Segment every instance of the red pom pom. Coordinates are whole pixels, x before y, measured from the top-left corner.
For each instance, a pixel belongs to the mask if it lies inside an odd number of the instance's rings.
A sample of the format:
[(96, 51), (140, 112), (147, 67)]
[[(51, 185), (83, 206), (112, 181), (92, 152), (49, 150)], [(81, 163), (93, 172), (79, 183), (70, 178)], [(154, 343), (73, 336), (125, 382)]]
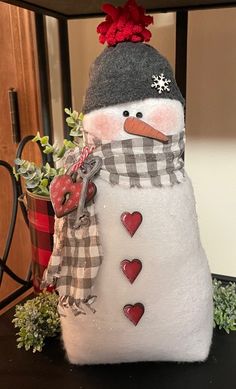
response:
[(110, 25), (108, 21), (105, 21), (101, 23), (97, 26), (97, 32), (101, 34), (106, 34), (107, 30), (108, 29)]
[(133, 42), (138, 42), (142, 41), (141, 38), (141, 36), (137, 35), (132, 35), (131, 40)]
[(110, 16), (113, 21), (114, 21), (118, 18), (119, 14), (119, 9), (114, 6), (111, 4), (103, 4), (102, 9), (106, 14)]
[(103, 4), (102, 9), (107, 15), (104, 22), (100, 23), (97, 28), (97, 32), (100, 34), (99, 39), (100, 42), (103, 43), (107, 42), (108, 46), (114, 46), (118, 43), (126, 41), (137, 42), (149, 41), (151, 37), (151, 32), (145, 28), (153, 22), (153, 17), (149, 15), (145, 15), (143, 7), (137, 5), (135, 0), (128, 0), (124, 7), (116, 7), (110, 4)]
[(143, 38), (144, 36), (145, 41), (149, 41), (151, 37), (151, 32), (145, 28), (142, 32)]

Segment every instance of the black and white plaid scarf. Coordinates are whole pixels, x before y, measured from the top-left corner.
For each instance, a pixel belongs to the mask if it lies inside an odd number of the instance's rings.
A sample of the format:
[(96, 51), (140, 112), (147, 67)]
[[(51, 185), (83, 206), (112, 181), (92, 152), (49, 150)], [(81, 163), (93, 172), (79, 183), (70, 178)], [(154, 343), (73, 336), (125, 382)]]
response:
[(119, 185), (129, 187), (138, 187), (142, 188), (151, 187), (170, 186), (184, 181), (184, 165), (183, 156), (185, 144), (185, 133), (183, 130), (181, 133), (170, 136), (168, 143), (163, 143), (154, 139), (142, 137), (104, 143), (95, 148), (94, 155), (101, 157), (103, 162), (100, 172), (100, 177), (104, 180), (109, 182), (114, 185)]
[[(98, 222), (96, 211), (96, 198), (86, 207), (90, 214), (90, 225), (74, 229), (74, 224), (76, 216), (76, 210), (63, 218), (55, 219), (54, 249), (47, 269), (44, 274), (43, 286), (54, 285), (59, 294), (59, 313), (66, 314), (64, 308), (70, 307), (75, 314), (86, 314), (86, 307), (95, 312), (91, 305), (96, 299), (92, 291), (102, 260), (102, 249), (99, 237)], [(184, 131), (176, 135), (170, 136), (168, 144), (164, 144), (156, 140), (145, 138), (136, 138), (118, 141), (106, 142), (98, 145), (92, 154), (102, 157), (103, 164), (99, 174), (102, 179), (114, 185), (119, 185), (129, 187), (153, 187), (168, 186), (184, 182), (184, 165), (183, 156), (185, 140)], [(68, 151), (65, 161), (66, 168), (77, 162), (80, 156), (81, 150), (78, 148)]]

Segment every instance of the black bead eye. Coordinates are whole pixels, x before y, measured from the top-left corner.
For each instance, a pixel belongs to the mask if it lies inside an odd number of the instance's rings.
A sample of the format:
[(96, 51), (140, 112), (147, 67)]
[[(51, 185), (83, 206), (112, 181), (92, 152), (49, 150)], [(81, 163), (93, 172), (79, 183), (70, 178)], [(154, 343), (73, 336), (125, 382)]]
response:
[(143, 116), (144, 115), (140, 112), (137, 112), (136, 115), (137, 118), (142, 118)]
[(123, 115), (124, 117), (128, 117), (129, 115), (129, 111), (125, 110), (124, 112), (123, 110)]

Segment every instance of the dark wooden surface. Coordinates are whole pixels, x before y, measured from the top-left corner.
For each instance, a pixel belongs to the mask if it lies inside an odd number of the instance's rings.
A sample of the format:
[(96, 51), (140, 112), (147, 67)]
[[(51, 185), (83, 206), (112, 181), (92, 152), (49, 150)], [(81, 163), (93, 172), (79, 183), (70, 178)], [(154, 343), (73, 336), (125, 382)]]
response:
[[(106, 1), (102, 0), (91, 0), (87, 1), (83, 0), (31, 0), (27, 1), (15, 0), (4, 0), (7, 2), (13, 4), (39, 12), (57, 17), (72, 18), (88, 17), (101, 15), (101, 5)], [(235, 0), (138, 0), (138, 3), (145, 7), (148, 12), (158, 12), (175, 11), (181, 9), (196, 9), (213, 8), (235, 6), (236, 2)], [(123, 5), (125, 0), (109, 0), (109, 2), (115, 5)]]
[(11, 323), (14, 308), (0, 317), (0, 389), (61, 389), (155, 389), (236, 389), (236, 332), (229, 335), (217, 330), (214, 335), (213, 344), (209, 358), (205, 363), (143, 363), (112, 365), (78, 366), (71, 365), (66, 361), (60, 339), (53, 339), (47, 342), (43, 352), (34, 354), (30, 351), (17, 350), (16, 345), (15, 329)]

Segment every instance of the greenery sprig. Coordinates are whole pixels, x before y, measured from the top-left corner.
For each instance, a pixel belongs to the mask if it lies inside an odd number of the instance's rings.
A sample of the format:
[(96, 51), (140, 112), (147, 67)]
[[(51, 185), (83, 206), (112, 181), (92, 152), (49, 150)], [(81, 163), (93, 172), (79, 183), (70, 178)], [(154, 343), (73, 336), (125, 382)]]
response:
[(214, 279), (213, 282), (213, 290), (214, 312), (214, 327), (218, 327), (220, 329), (224, 329), (228, 333), (236, 330), (236, 284), (231, 282), (224, 286), (221, 281)]
[(22, 348), (23, 346), (27, 352), (31, 348), (34, 354), (37, 351), (41, 352), (45, 342), (45, 338), (56, 336), (60, 331), (60, 318), (57, 311), (58, 297), (56, 293), (42, 292), (36, 297), (27, 301), (24, 305), (17, 305), (13, 321), (15, 327), (19, 329), (17, 333), (17, 348)]
[(76, 142), (65, 139), (64, 138), (62, 147), (59, 147), (55, 142), (52, 146), (49, 142), (49, 138), (50, 137), (46, 136), (41, 137), (39, 132), (37, 132), (37, 135), (31, 140), (34, 142), (39, 142), (43, 150), (43, 153), (48, 154), (52, 154), (53, 158), (55, 162), (63, 157), (66, 151), (68, 150), (76, 147)]
[(47, 163), (43, 166), (40, 167), (35, 165), (35, 163), (20, 159), (15, 159), (15, 163), (17, 167), (13, 169), (14, 174), (17, 180), (18, 180), (20, 176), (24, 178), (26, 183), (26, 188), (33, 193), (44, 196), (49, 196), (49, 187), (51, 182), (53, 178), (57, 175), (63, 174), (64, 169), (60, 168), (59, 169), (53, 168)]
[(81, 112), (80, 114), (76, 111), (74, 110), (73, 112), (71, 109), (65, 108), (65, 112), (68, 116), (66, 119), (68, 126), (69, 127), (71, 128), (70, 132), (70, 136), (75, 137), (82, 138), (83, 136), (82, 127), (83, 129), (83, 123), (82, 125), (84, 115)]
[[(41, 166), (38, 166), (33, 162), (17, 158), (15, 162), (16, 167), (13, 167), (13, 172), (17, 180), (21, 177), (25, 180), (26, 188), (33, 193), (44, 196), (49, 196), (49, 187), (54, 177), (64, 173), (64, 169), (60, 168), (52, 167), (47, 163)], [(32, 141), (37, 142), (41, 145), (44, 154), (52, 154), (54, 165), (62, 158), (67, 150), (75, 148), (77, 146), (83, 147), (83, 139), (82, 126), (83, 114), (71, 109), (66, 108), (65, 111), (68, 116), (66, 121), (70, 129), (70, 135), (74, 140), (66, 139), (63, 140), (63, 146), (58, 146), (55, 142), (53, 145), (49, 143), (49, 137), (45, 136), (41, 137), (39, 131)]]

